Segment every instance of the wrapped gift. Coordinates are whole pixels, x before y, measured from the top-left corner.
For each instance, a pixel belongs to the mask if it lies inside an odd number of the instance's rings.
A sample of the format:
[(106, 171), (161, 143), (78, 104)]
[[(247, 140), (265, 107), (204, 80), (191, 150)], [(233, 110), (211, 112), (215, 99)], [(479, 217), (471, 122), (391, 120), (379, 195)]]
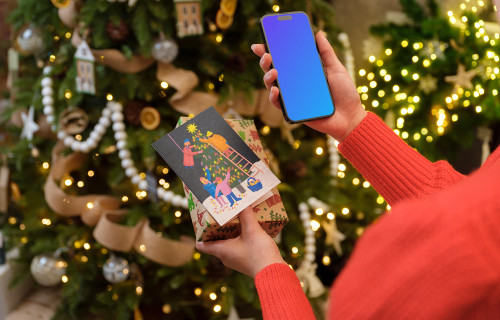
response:
[[(227, 239), (237, 237), (240, 233), (240, 224), (238, 218), (233, 219), (222, 226), (217, 223), (201, 203), (184, 183), (184, 190), (187, 197), (193, 225), (197, 241), (207, 241)], [(266, 232), (273, 238), (278, 235), (282, 228), (288, 221), (287, 215), (277, 188), (273, 188), (265, 197), (260, 199), (252, 207), (256, 217), (259, 223)], [(268, 161), (253, 120), (226, 120), (229, 124), (256, 154), (263, 161), (268, 164)], [(259, 180), (255, 179), (248, 182), (248, 187), (257, 190), (263, 187)], [(181, 118), (181, 123), (190, 119), (188, 118)], [(241, 188), (240, 192), (245, 192), (244, 188)]]

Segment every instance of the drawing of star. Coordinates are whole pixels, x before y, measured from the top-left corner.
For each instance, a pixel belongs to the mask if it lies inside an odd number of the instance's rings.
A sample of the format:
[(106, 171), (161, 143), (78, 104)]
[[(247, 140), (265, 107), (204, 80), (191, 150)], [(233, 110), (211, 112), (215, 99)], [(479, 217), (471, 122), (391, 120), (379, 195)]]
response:
[(326, 233), (326, 235), (325, 244), (329, 244), (333, 245), (335, 250), (339, 256), (342, 255), (342, 249), (340, 243), (342, 241), (346, 239), (345, 235), (340, 232), (337, 228), (337, 226), (335, 220), (331, 220), (328, 222), (323, 222), (322, 225)]
[(192, 123), (193, 124), (189, 124), (187, 127), (187, 131), (191, 133), (193, 133), (197, 131), (197, 127), (196, 124)]
[(37, 124), (34, 120), (34, 108), (35, 107), (31, 106), (27, 114), (23, 112), (21, 114), (23, 125), (23, 127), (21, 135), (21, 139), (26, 138), (30, 142), (33, 138), (33, 133), (39, 130), (39, 126)]

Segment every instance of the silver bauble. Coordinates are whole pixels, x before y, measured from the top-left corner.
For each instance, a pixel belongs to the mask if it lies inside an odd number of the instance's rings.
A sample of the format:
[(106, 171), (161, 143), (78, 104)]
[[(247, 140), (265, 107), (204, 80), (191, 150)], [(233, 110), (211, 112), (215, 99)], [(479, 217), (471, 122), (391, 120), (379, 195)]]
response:
[(33, 277), (37, 283), (43, 286), (49, 287), (57, 285), (61, 283), (62, 279), (66, 272), (67, 263), (62, 259), (57, 257), (53, 254), (41, 254), (34, 257), (31, 263), (30, 270)]
[(130, 270), (128, 262), (126, 259), (112, 255), (105, 263), (103, 266), (103, 273), (104, 277), (108, 282), (113, 283), (117, 283), (125, 281), (128, 277), (130, 273)]
[(41, 53), (44, 49), (44, 45), (43, 40), (42, 33), (41, 29), (31, 24), (28, 24), (19, 30), (16, 39), (18, 48), (22, 54), (28, 55)]
[(154, 42), (152, 49), (152, 56), (158, 61), (166, 63), (170, 63), (177, 57), (178, 53), (178, 46), (176, 42), (170, 39), (161, 39), (161, 38)]

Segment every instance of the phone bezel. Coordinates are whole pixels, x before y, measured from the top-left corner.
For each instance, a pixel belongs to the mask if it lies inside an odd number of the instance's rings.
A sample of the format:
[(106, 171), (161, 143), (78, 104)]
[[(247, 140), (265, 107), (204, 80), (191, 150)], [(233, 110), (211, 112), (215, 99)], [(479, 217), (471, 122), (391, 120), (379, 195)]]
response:
[[(264, 18), (271, 16), (293, 15), (296, 14), (304, 14), (307, 18), (308, 23), (316, 46), (316, 51), (321, 62), (322, 66), (323, 73), (329, 89), (330, 88), (328, 78), (324, 68), (324, 65), (319, 52), (310, 20), (308, 16), (305, 12), (301, 11), (294, 11), (292, 12), (272, 13), (264, 15), (260, 18), (259, 23), (261, 34), (264, 41), (264, 45), (267, 53), (270, 53), (267, 38), (265, 34), (263, 23)], [(282, 92), (279, 83), (278, 78), (274, 81), (276, 85), (280, 91), (280, 93), (278, 97), (280, 104), (281, 109), (285, 119), (289, 123), (301, 123), (320, 119), (327, 118), (333, 116), (336, 110), (335, 103), (330, 89), (329, 92), (333, 107), (332, 113), (325, 115), (317, 117), (297, 120), (292, 120), (288, 115), (282, 96)], [(273, 68), (273, 62), (270, 67)]]

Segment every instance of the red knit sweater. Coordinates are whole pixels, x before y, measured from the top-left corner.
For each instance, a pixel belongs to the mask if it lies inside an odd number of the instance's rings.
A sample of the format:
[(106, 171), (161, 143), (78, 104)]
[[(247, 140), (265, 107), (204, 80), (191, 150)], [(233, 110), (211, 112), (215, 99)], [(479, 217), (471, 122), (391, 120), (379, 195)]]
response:
[[(500, 319), (500, 150), (496, 150), (482, 167), (468, 177), (460, 175), (445, 161), (431, 163), (405, 143), (374, 114), (369, 113), (359, 126), (340, 145), (340, 151), (392, 206), (392, 211), (386, 214), (367, 230), (358, 242), (349, 261), (335, 282), (330, 292), (328, 319)], [(261, 302), (264, 319), (314, 319), (314, 314), (293, 271), (284, 264), (273, 264), (260, 271), (254, 279)]]

